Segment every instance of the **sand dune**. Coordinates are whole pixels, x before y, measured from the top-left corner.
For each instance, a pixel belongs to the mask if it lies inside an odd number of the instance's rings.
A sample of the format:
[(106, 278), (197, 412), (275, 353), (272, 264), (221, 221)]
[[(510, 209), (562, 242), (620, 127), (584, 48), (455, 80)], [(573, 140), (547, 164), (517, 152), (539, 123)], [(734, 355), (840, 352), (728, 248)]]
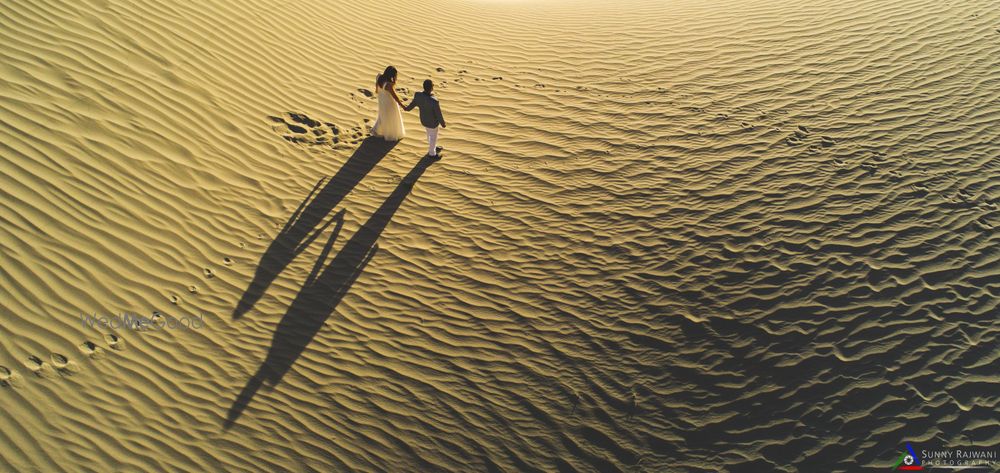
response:
[[(44, 0), (0, 5), (0, 190), (0, 426), (0, 470), (10, 471), (844, 471), (891, 466), (904, 440), (997, 448), (998, 236), (1000, 210), (1000, 12), (991, 1), (849, 0), (843, 2), (683, 1), (339, 2)], [(429, 163), (416, 114), (405, 115), (408, 137), (394, 147), (366, 137), (376, 108), (371, 81), (387, 63), (398, 66), (404, 99), (434, 78), (450, 126), (441, 134), (446, 158)], [(195, 329), (135, 330), (88, 325), (85, 318), (122, 314), (198, 324)]]

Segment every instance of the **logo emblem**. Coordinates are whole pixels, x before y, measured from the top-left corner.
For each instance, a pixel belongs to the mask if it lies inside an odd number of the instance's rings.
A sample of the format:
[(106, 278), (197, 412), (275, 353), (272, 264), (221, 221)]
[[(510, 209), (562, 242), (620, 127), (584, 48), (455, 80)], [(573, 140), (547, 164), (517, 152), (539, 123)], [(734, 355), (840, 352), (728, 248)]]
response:
[(914, 471), (922, 471), (923, 467), (911, 445), (907, 441), (906, 446), (906, 451), (901, 456), (893, 467), (895, 470)]

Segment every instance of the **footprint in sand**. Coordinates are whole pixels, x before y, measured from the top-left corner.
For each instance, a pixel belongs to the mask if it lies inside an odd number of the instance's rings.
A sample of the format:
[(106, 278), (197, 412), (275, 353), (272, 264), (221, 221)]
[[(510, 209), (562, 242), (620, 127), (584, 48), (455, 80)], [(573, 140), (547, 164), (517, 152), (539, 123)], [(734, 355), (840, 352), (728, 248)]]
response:
[(372, 92), (366, 89), (358, 89), (360, 95), (357, 93), (353, 93), (353, 92), (349, 94), (350, 98), (356, 103), (360, 105), (364, 105), (368, 103), (375, 98)]
[(321, 122), (314, 120), (303, 114), (290, 112), (288, 114), (292, 121), (300, 124), (310, 128), (315, 128), (320, 126)]
[[(791, 134), (785, 138), (786, 143), (792, 146), (796, 146), (804, 144), (808, 142), (811, 143), (807, 148), (807, 153), (816, 154), (822, 152), (823, 148), (827, 148), (837, 145), (836, 139), (830, 136), (822, 135), (816, 138), (813, 130), (804, 125), (797, 125)], [(782, 131), (782, 126), (773, 126), (773, 131)]]
[(4, 366), (0, 366), (0, 387), (7, 387), (15, 385), (18, 377), (17, 373)]
[(52, 353), (50, 356), (51, 361), (56, 368), (65, 368), (69, 362), (68, 358), (63, 355), (56, 353)]
[[(34, 375), (41, 378), (49, 377), (52, 371), (62, 376), (71, 376), (81, 371), (80, 365), (65, 355), (53, 352), (49, 355), (49, 363), (37, 356), (33, 355), (28, 356), (24, 363), (25, 367)], [(5, 366), (0, 366), (0, 387), (16, 386), (20, 378), (19, 374)], [(79, 345), (81, 353), (91, 358), (97, 358), (103, 350), (90, 341), (86, 341)]]
[(105, 350), (94, 343), (90, 341), (85, 341), (78, 346), (80, 352), (91, 358), (98, 358), (102, 356)]
[(40, 358), (34, 355), (30, 355), (24, 363), (27, 368), (35, 375), (39, 377), (44, 376), (47, 369), (47, 364)]
[(194, 285), (189, 285), (187, 289), (188, 289), (189, 293), (194, 294), (195, 294), (198, 292), (198, 288)]
[(114, 334), (105, 334), (104, 338), (109, 347), (110, 348), (117, 351), (121, 351), (126, 348), (124, 339)]
[(203, 271), (205, 277), (210, 279), (210, 278), (214, 277), (214, 272), (209, 268), (204, 268)]
[(226, 256), (223, 260), (223, 262), (226, 266), (230, 266), (233, 264), (233, 260), (231, 258), (227, 257)]
[[(317, 145), (338, 145), (342, 143), (341, 132), (342, 128), (333, 123), (314, 119), (302, 113), (288, 112), (283, 116), (271, 116), (267, 117), (274, 123), (273, 128), (285, 140), (296, 144)], [(372, 98), (371, 92), (364, 89), (357, 89), (368, 98)], [(363, 126), (358, 126), (351, 129), (360, 135), (363, 130)], [(360, 103), (365, 103), (364, 99), (360, 99), (353, 92), (350, 96)]]
[(57, 373), (64, 376), (70, 376), (80, 371), (80, 369), (76, 362), (72, 361), (67, 357), (58, 353), (52, 353), (50, 357), (52, 364), (56, 369)]

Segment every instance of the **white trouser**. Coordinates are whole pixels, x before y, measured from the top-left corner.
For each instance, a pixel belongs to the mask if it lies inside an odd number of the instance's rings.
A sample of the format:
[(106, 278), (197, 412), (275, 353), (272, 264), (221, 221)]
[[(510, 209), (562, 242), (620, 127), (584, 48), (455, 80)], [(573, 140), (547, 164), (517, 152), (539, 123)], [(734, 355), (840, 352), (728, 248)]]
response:
[(424, 128), (426, 129), (428, 144), (428, 155), (433, 156), (437, 156), (436, 146), (438, 135), (439, 129), (436, 127), (432, 128)]

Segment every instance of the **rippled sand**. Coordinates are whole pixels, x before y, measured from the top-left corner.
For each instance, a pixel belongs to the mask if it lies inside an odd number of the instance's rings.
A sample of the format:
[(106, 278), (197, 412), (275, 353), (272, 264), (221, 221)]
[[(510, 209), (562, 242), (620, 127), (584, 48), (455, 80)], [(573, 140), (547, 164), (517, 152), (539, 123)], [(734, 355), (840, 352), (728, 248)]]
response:
[[(41, 0), (0, 5), (0, 190), (0, 471), (508, 471), (849, 471), (893, 465), (903, 441), (1000, 447), (997, 386), (1000, 274), (1000, 11), (992, 0), (942, 2), (926, 0), (603, 2), (410, 1), (354, 2)], [(375, 73), (396, 64), (407, 98), (426, 76), (435, 79), (449, 126), (442, 134), (443, 161), (421, 160), (425, 141), (416, 114), (405, 115), (409, 136), (395, 147), (364, 137), (377, 105), (369, 95)], [(80, 315), (125, 313), (171, 318), (204, 317), (196, 330), (101, 330), (81, 324)]]

